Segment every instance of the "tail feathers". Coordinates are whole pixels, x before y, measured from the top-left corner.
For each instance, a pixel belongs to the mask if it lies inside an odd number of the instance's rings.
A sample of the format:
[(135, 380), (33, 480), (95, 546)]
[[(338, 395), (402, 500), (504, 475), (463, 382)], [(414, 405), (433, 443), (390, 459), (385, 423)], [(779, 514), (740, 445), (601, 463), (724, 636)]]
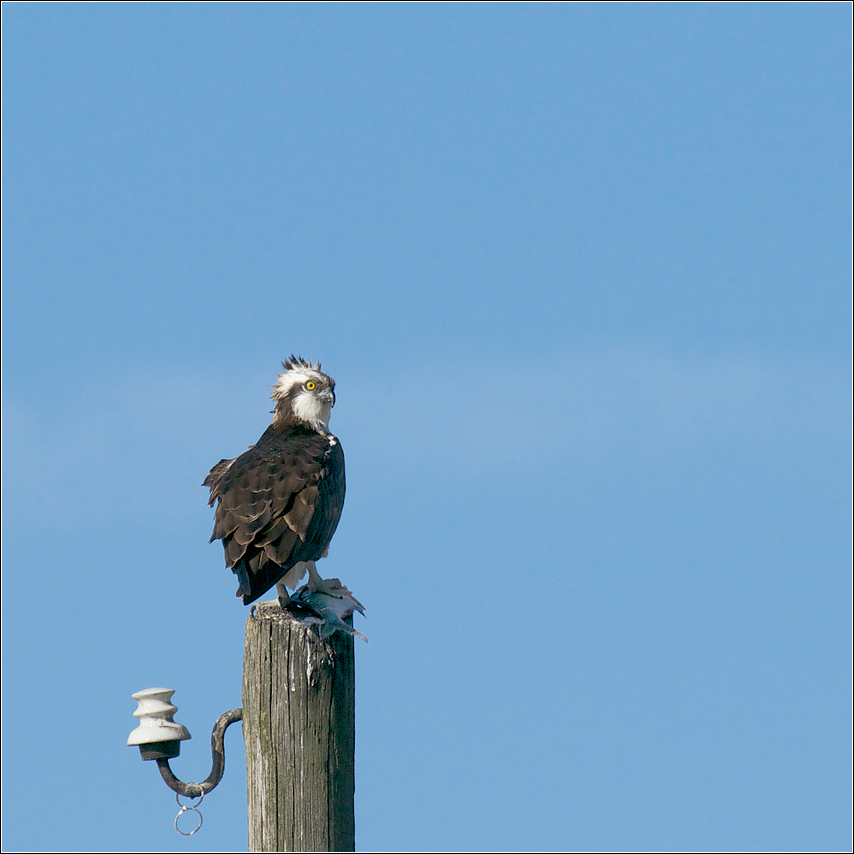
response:
[(242, 598), (245, 605), (251, 604), (281, 581), (293, 590), (306, 573), (306, 563), (298, 563), (286, 570), (270, 561), (261, 566), (255, 571), (243, 559), (234, 564), (231, 568), (237, 578), (239, 586), (235, 594), (238, 598)]
[[(248, 571), (246, 565), (241, 561), (231, 569), (237, 577), (239, 585), (235, 595), (244, 598), (244, 605), (253, 600), (262, 594), (259, 592), (256, 596), (252, 596), (252, 587)], [(247, 595), (253, 597), (246, 601)]]

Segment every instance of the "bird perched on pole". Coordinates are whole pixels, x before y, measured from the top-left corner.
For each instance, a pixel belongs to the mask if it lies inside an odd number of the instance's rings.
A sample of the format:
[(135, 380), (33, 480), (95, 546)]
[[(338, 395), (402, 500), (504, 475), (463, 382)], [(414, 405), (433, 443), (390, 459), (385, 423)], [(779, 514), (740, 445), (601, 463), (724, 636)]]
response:
[[(301, 592), (303, 604), (314, 596), (349, 600), (354, 606), (349, 611), (363, 609), (337, 579), (321, 579), (314, 562), (325, 556), (342, 512), (345, 494), (344, 454), (339, 441), (327, 428), (335, 397), (335, 381), (316, 364), (293, 355), (282, 363), (284, 370), (273, 386), (273, 421), (255, 445), (234, 459), (225, 459), (216, 464), (202, 484), (210, 488), (210, 506), (216, 504), (214, 530), (210, 540), (221, 539), (227, 565), (237, 577), (239, 585), (236, 595), (249, 605), (275, 585), (280, 606), (287, 607), (292, 602), (287, 588), (295, 589), (307, 571), (310, 579)], [(335, 613), (347, 612), (339, 607)]]

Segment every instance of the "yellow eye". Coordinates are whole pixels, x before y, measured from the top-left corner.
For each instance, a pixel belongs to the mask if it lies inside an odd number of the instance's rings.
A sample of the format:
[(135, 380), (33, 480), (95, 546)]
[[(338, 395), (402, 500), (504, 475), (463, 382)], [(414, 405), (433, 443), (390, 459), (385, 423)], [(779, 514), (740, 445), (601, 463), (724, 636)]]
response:
[(305, 383), (305, 388), (309, 390), (313, 390), (316, 386), (316, 382), (310, 380)]

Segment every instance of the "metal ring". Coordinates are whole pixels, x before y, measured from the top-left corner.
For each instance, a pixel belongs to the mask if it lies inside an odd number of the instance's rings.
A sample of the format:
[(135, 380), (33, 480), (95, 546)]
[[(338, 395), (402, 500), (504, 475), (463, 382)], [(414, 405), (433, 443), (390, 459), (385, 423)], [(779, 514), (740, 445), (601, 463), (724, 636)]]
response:
[[(180, 794), (176, 792), (176, 803), (178, 803), (180, 810), (174, 821), (175, 830), (180, 834), (186, 836), (190, 836), (196, 833), (202, 827), (203, 819), (201, 812), (196, 808), (201, 805), (205, 793), (200, 785), (200, 795), (187, 795), (191, 800), (197, 798), (199, 799), (197, 804), (193, 805), (185, 805), (180, 803)], [(198, 820), (198, 825), (193, 829), (187, 832), (180, 830), (178, 823), (180, 816), (189, 811), (197, 812)]]
[[(190, 836), (196, 833), (201, 828), (203, 821), (202, 814), (194, 807), (190, 807), (182, 806), (180, 811), (176, 817), (174, 823), (175, 830), (180, 834), (186, 836)], [(187, 832), (181, 830), (178, 826), (178, 821), (181, 815), (190, 811), (195, 811), (198, 817), (198, 825), (193, 829)]]
[[(183, 809), (195, 809), (200, 806), (206, 793), (200, 784), (196, 784), (199, 788), (201, 792), (197, 795), (185, 795), (192, 800), (199, 797), (198, 803), (194, 804), (183, 805), (180, 801), (181, 795), (176, 792), (176, 803)], [(193, 783), (188, 785), (194, 785)]]

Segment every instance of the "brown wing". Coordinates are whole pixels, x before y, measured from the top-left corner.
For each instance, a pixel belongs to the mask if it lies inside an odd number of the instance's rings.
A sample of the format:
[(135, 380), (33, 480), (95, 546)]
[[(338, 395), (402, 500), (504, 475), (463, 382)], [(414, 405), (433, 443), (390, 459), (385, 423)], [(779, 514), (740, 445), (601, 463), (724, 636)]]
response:
[(302, 427), (275, 430), (271, 426), (253, 448), (234, 460), (223, 460), (214, 467), (203, 483), (211, 489), (210, 504), (217, 502), (212, 540), (222, 539), (226, 564), (239, 577), (239, 594), (247, 605), (266, 592), (297, 562), (319, 559), (325, 552), (339, 521), (345, 493), (344, 459), (339, 442)]

